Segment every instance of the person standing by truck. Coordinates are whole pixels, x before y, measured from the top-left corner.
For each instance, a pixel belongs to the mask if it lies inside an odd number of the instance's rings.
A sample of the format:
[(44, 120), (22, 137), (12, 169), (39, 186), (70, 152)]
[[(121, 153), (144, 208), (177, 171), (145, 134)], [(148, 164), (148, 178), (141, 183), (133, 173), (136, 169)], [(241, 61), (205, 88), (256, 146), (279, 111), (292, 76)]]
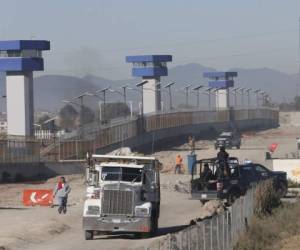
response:
[(230, 170), (228, 164), (228, 159), (229, 155), (226, 151), (224, 146), (222, 146), (221, 145), (220, 150), (217, 155), (217, 159), (219, 164), (219, 167), (221, 171), (220, 170), (219, 174), (220, 172), (223, 177), (223, 175), (228, 176), (230, 175)]
[(60, 177), (58, 182), (55, 187), (54, 192), (53, 198), (57, 197), (59, 207), (58, 208), (58, 212), (60, 215), (63, 211), (64, 215), (67, 211), (67, 204), (68, 194), (70, 193), (71, 189), (70, 185), (66, 182), (65, 177)]

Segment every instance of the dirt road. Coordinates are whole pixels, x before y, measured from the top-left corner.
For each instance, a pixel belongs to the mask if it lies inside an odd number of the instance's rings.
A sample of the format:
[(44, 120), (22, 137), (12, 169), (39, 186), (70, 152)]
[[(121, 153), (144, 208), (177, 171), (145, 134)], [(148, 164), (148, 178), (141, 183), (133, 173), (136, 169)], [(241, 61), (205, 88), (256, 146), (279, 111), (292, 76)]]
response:
[[(0, 246), (7, 246), (11, 249), (62, 249), (66, 250), (83, 249), (130, 249), (148, 244), (155, 239), (139, 240), (130, 235), (97, 237), (94, 241), (85, 241), (81, 225), (84, 189), (83, 178), (79, 176), (72, 176), (70, 183), (72, 187), (72, 192), (70, 198), (70, 204), (67, 215), (58, 215), (56, 208), (44, 208), (40, 207), (30, 208), (22, 208), (19, 202), (14, 201), (11, 197), (7, 197), (7, 202), (2, 199), (0, 204), (6, 203), (6, 209), (0, 209), (0, 218), (1, 224), (6, 226), (0, 228)], [(198, 201), (189, 200), (189, 194), (176, 192), (173, 188), (178, 179), (184, 182), (189, 181), (189, 176), (181, 175), (162, 175), (162, 188), (161, 192), (162, 198), (158, 237), (161, 235), (178, 230), (189, 223), (191, 219), (200, 216), (202, 211), (202, 204)], [(10, 194), (15, 194), (17, 198), (24, 187), (30, 187), (30, 185), (19, 184), (21, 185), (6, 185), (6, 189), (8, 189)], [(35, 186), (36, 188), (45, 187), (50, 187), (54, 184), (54, 180), (51, 180), (47, 183)], [(10, 209), (7, 207), (10, 203)]]
[[(92, 241), (84, 241), (83, 232), (81, 227), (82, 211), (85, 188), (82, 176), (75, 175), (66, 177), (70, 182), (72, 189), (69, 201), (69, 206), (67, 215), (58, 215), (55, 208), (24, 208), (21, 204), (21, 193), (24, 188), (52, 188), (56, 180), (49, 180), (45, 183), (36, 185), (22, 184), (18, 184), (0, 185), (0, 246), (4, 246), (10, 249), (34, 249), (38, 250), (43, 249), (47, 250), (54, 249), (58, 250), (62, 249), (66, 250), (87, 249), (130, 249), (151, 244), (154, 238), (143, 240), (134, 239), (131, 235), (117, 236), (99, 237)], [(174, 231), (189, 223), (191, 219), (201, 216), (204, 209), (199, 201), (194, 201), (189, 199), (189, 194), (174, 191), (174, 185), (179, 179), (183, 182), (188, 182), (190, 177), (187, 175), (172, 175), (175, 156), (179, 153), (184, 157), (186, 165), (186, 156), (189, 152), (188, 145), (183, 145), (166, 151), (156, 152), (155, 155), (164, 163), (164, 170), (168, 174), (162, 174), (161, 181), (162, 186), (161, 215), (159, 221), (159, 235)], [(249, 133), (244, 135), (241, 150), (229, 150), (230, 155), (239, 157), (242, 161), (245, 158), (268, 165), (265, 159), (265, 152), (270, 144), (274, 142), (279, 144), (278, 150), (275, 152), (274, 157), (279, 157), (292, 152), (296, 151), (295, 139), (300, 128), (287, 128), (274, 129), (257, 133)], [(206, 158), (215, 156), (216, 152), (213, 147), (213, 141), (198, 141), (196, 144), (196, 153), (199, 158)]]

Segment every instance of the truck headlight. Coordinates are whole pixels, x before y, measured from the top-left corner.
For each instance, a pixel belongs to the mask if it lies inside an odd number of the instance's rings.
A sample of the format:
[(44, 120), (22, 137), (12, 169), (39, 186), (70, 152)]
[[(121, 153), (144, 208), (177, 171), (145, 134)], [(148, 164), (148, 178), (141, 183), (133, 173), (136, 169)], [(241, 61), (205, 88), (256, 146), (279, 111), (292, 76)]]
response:
[(139, 217), (148, 217), (150, 215), (151, 211), (151, 203), (149, 202), (146, 203), (140, 206), (136, 206), (135, 209), (135, 215)]
[(99, 215), (100, 213), (100, 208), (99, 206), (89, 205), (87, 210), (86, 213), (88, 215)]

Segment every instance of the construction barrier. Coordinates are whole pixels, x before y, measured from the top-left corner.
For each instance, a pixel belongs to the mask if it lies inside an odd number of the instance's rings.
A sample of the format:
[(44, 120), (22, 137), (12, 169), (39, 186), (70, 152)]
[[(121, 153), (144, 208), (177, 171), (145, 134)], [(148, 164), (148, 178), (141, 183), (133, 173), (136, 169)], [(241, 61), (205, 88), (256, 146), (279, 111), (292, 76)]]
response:
[(35, 205), (44, 206), (51, 206), (53, 203), (53, 190), (51, 189), (26, 189), (24, 190), (23, 191), (23, 205), (26, 206), (37, 206)]

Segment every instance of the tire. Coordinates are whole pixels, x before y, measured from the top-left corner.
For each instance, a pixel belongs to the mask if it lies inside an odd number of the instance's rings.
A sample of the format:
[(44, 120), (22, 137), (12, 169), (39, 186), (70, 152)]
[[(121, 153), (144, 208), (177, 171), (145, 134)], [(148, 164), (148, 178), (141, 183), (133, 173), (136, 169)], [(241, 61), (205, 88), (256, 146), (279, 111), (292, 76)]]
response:
[(85, 240), (93, 240), (94, 233), (92, 232), (94, 231), (85, 231)]
[(239, 149), (240, 149), (240, 145), (237, 145), (236, 148)]
[(158, 218), (155, 213), (155, 217), (153, 219), (151, 227), (152, 227), (151, 230), (151, 236), (155, 236), (157, 232), (158, 228)]

